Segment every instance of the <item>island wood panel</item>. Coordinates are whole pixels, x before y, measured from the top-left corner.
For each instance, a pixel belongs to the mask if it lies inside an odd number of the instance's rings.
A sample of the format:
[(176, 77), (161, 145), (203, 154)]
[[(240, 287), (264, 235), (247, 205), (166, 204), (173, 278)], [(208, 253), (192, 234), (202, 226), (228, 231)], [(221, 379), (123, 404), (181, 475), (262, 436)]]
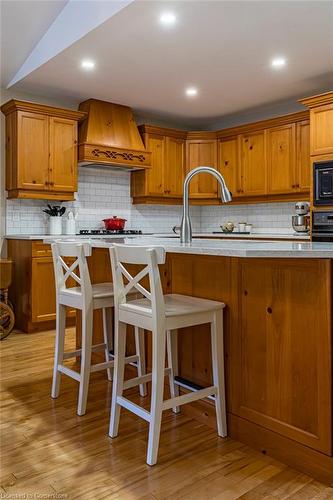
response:
[[(227, 361), (228, 352), (230, 323), (231, 283), (231, 259), (227, 257), (218, 257), (193, 255), (173, 254), (169, 256), (172, 293), (177, 293), (221, 301), (228, 305), (224, 311), (225, 346), (226, 350), (225, 356)], [(179, 372), (180, 376), (190, 381), (203, 386), (212, 385), (212, 379), (210, 333), (210, 328), (208, 324), (182, 329), (178, 336), (179, 348)]]
[(331, 345), (331, 264), (329, 260), (298, 259), (294, 260), (272, 259), (239, 259), (237, 272), (238, 290), (238, 321), (232, 326), (231, 341), (231, 412), (250, 421), (330, 455), (332, 451), (332, 388), (331, 384), (332, 370)]
[[(227, 378), (227, 407), (230, 412), (300, 443), (328, 454), (332, 454), (331, 431), (332, 424), (331, 349), (331, 269), (329, 260), (247, 259), (174, 254), (170, 256), (172, 292), (199, 296), (223, 301), (227, 304), (225, 323), (225, 354)], [(203, 386), (211, 383), (209, 327), (203, 326), (185, 329), (179, 336), (179, 353), (180, 375), (190, 381)]]

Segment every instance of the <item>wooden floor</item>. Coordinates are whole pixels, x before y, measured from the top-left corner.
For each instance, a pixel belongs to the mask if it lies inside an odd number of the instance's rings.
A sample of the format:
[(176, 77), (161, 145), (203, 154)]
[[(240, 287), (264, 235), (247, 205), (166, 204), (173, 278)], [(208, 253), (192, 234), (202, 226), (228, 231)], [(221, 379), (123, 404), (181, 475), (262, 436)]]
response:
[[(33, 498), (84, 499), (175, 499), (203, 500), (219, 499), (228, 500), (240, 498), (250, 500), (269, 499), (316, 500), (333, 499), (333, 490), (292, 469), (233, 440), (218, 438), (212, 429), (184, 415), (174, 416), (171, 411), (165, 413), (162, 428), (159, 464), (151, 468), (145, 462), (147, 439), (147, 423), (123, 410), (119, 437), (112, 442), (107, 436), (111, 386), (102, 374), (92, 374), (87, 414), (83, 417), (76, 417), (77, 382), (64, 376), (59, 400), (53, 401), (50, 396), (54, 331), (28, 335), (13, 334), (1, 343), (1, 441), (2, 449), (0, 498)], [(74, 332), (70, 330), (68, 347), (74, 344)]]

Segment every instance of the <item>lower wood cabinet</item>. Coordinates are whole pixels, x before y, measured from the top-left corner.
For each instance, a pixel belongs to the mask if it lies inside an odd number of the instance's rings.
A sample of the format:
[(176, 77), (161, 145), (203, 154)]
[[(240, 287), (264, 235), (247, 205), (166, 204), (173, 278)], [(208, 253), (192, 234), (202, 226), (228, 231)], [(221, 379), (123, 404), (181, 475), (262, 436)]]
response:
[[(51, 247), (37, 240), (8, 240), (8, 257), (14, 261), (12, 286), (10, 287), (9, 294), (10, 298), (14, 305), (16, 321), (15, 328), (27, 333), (40, 330), (55, 328), (56, 309), (54, 274)], [(68, 310), (68, 318), (75, 319), (75, 310)], [(75, 286), (74, 282), (70, 282), (68, 286)]]

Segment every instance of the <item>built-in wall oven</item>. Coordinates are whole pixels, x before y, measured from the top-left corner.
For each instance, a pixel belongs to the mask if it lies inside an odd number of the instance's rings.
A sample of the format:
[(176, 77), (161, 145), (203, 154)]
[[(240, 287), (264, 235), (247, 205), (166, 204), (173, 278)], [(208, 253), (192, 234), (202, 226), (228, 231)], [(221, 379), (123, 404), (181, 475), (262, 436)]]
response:
[(329, 242), (333, 242), (333, 211), (329, 212), (312, 212), (312, 240), (315, 241)]
[(321, 162), (316, 162), (313, 164), (314, 182), (313, 204), (316, 206), (331, 205), (333, 206), (333, 161), (323, 161)]

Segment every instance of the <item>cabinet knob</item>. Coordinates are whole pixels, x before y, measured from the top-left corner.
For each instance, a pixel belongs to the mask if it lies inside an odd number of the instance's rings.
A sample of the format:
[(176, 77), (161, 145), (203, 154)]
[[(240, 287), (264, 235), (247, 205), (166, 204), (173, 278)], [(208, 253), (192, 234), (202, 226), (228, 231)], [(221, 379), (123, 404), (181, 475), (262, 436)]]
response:
[(272, 314), (272, 312), (273, 312), (271, 307), (267, 307), (267, 312), (268, 314)]
[(229, 163), (230, 162), (226, 160), (224, 163), (224, 164), (226, 167)]

